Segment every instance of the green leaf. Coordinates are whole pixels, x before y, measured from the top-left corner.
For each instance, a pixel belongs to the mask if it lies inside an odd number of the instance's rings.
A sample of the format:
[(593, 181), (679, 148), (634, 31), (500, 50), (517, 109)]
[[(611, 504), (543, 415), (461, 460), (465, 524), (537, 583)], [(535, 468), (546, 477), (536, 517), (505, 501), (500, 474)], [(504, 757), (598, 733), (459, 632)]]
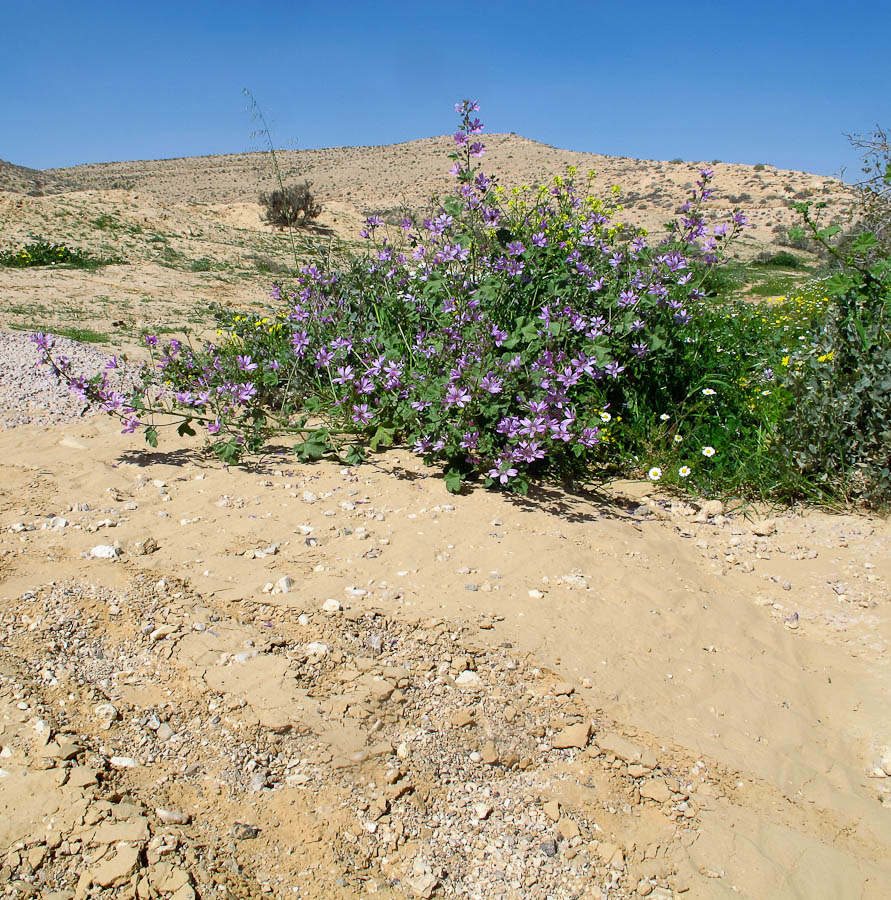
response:
[(788, 236), (791, 241), (796, 242), (803, 240), (806, 237), (807, 233), (804, 228), (797, 226), (788, 229)]
[(886, 184), (891, 184), (891, 161), (886, 166), (885, 172), (883, 176), (883, 179)]
[(837, 225), (833, 225), (818, 231), (818, 235), (826, 241), (842, 231), (841, 227)]
[(373, 452), (377, 452), (379, 447), (387, 447), (392, 445), (395, 432), (395, 429), (379, 426), (370, 441), (370, 447)]
[(349, 465), (359, 465), (365, 462), (365, 455), (363, 449), (357, 445), (351, 445), (347, 451), (343, 458), (345, 463)]
[(859, 234), (852, 244), (851, 249), (853, 253), (858, 254), (864, 253), (874, 247), (877, 242), (875, 235), (871, 232), (864, 232)]
[(463, 484), (463, 479), (461, 473), (455, 469), (450, 469), (445, 474), (445, 485), (447, 490), (451, 493), (459, 493)]
[(229, 465), (237, 462), (241, 454), (241, 445), (233, 438), (224, 442), (218, 442), (212, 445), (212, 449), (217, 456), (224, 464)]
[(443, 203), (443, 207), (449, 215), (456, 217), (460, 216), (463, 210), (463, 203), (456, 198), (452, 197), (447, 197)]
[(177, 430), (178, 435), (182, 437), (187, 435), (190, 436), (195, 436), (196, 432), (191, 425), (191, 419), (184, 420), (178, 427)]
[(148, 426), (145, 431), (145, 440), (152, 448), (157, 448), (158, 444), (158, 438), (157, 429), (153, 426)]
[(331, 450), (330, 443), (327, 431), (319, 430), (311, 433), (306, 440), (293, 446), (293, 452), (298, 455), (299, 459), (305, 462), (316, 461), (322, 458), (325, 454)]
[(851, 289), (853, 282), (849, 277), (841, 273), (837, 273), (824, 282), (824, 287), (827, 293), (834, 296), (841, 296)]

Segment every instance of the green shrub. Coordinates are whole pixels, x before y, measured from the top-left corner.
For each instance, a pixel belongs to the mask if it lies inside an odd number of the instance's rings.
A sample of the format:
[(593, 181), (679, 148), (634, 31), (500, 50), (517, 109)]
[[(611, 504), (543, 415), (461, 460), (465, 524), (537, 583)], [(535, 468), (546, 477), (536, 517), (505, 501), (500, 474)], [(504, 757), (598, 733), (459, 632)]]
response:
[(69, 247), (63, 244), (54, 244), (38, 239), (17, 250), (0, 251), (0, 265), (18, 268), (45, 266), (58, 266), (83, 269), (94, 269), (121, 261), (114, 258), (97, 257), (84, 250)]
[(800, 258), (788, 251), (783, 250), (775, 253), (764, 251), (753, 261), (753, 265), (764, 267), (768, 267), (790, 269), (800, 269), (805, 265)]
[(798, 205), (811, 236), (835, 257), (842, 269), (825, 284), (833, 301), (815, 346), (797, 366), (791, 368), (787, 385), (792, 397), (779, 446), (786, 464), (827, 496), (838, 496), (880, 507), (891, 505), (891, 259), (884, 255), (868, 266), (860, 261), (873, 255), (878, 241), (871, 232), (863, 232), (848, 246), (849, 255), (844, 257), (828, 242), (841, 230), (836, 226), (821, 230), (811, 215), (809, 203)]

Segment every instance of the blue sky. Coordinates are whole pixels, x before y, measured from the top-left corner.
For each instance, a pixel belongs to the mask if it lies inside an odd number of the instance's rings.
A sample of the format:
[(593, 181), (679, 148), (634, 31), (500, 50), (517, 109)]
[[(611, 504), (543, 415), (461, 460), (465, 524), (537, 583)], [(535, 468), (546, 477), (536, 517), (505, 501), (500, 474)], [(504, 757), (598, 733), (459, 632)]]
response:
[(486, 131), (515, 133), (566, 149), (644, 158), (761, 162), (831, 175), (847, 166), (849, 181), (858, 175), (858, 158), (843, 134), (870, 131), (877, 123), (891, 127), (891, 19), (885, 2), (736, 2), (625, 2), (524, 2), (294, 0), (191, 2), (49, 2), (5, 4), (2, 19), (0, 158), (37, 168), (95, 162), (243, 152), (260, 147), (242, 89), (250, 88), (270, 123), (276, 145), (301, 149), (400, 142), (455, 130), (454, 101), (467, 97), (479, 100)]

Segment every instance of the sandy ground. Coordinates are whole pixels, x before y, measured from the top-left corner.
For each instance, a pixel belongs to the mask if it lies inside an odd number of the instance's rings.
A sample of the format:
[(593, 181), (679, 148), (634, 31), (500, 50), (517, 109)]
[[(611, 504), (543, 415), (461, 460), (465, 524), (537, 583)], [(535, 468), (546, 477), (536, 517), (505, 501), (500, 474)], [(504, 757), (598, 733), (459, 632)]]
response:
[[(884, 897), (890, 873), (891, 783), (877, 766), (889, 749), (889, 524), (864, 517), (785, 513), (765, 519), (642, 498), (645, 486), (628, 484), (599, 496), (544, 489), (521, 501), (481, 491), (456, 497), (409, 455), (388, 452), (374, 466), (296, 465), (283, 447), (246, 469), (221, 469), (187, 446), (150, 453), (104, 417), (74, 427), (13, 429), (0, 434), (4, 699), (4, 839), (10, 847), (45, 845), (48, 822), (82, 794), (57, 794), (58, 813), (20, 804), (6, 793), (35, 761), (25, 750), (39, 718), (80, 749), (39, 774), (88, 768), (100, 782), (82, 791), (92, 804), (109, 793), (139, 807), (155, 839), (164, 832), (153, 809), (171, 807), (190, 816), (177, 852), (202, 843), (205, 854), (179, 860), (196, 885), (213, 882), (237, 822), (261, 829), (225, 884), (266, 884), (273, 895), (352, 896), (372, 890), (424, 895), (426, 875), (446, 897), (477, 889), (512, 896), (629, 896), (664, 889), (663, 897)], [(412, 787), (371, 813), (361, 807), (388, 778)], [(486, 855), (496, 835), (508, 844), (516, 873)], [(561, 732), (579, 724), (586, 732), (574, 749), (559, 749)], [(488, 813), (481, 819), (453, 794), (457, 783)], [(187, 736), (160, 743), (150, 717)], [(539, 849), (553, 832), (559, 843), (554, 858)], [(392, 846), (380, 844), (396, 822), (404, 830)], [(555, 822), (541, 811), (555, 797), (561, 805)], [(116, 707), (115, 721), (102, 719), (102, 702)], [(231, 775), (244, 758), (262, 762)], [(126, 872), (136, 888), (146, 869)]]
[[(543, 487), (522, 501), (483, 491), (451, 497), (436, 474), (397, 450), (359, 469), (298, 464), (284, 446), (243, 468), (222, 468), (194, 445), (171, 440), (153, 452), (106, 417), (0, 432), (0, 896), (53, 898), (331, 897), (786, 898), (880, 898), (891, 881), (890, 524), (867, 516), (760, 510), (672, 502), (635, 483), (577, 495)], [(127, 263), (93, 271), (0, 270), (0, 327), (88, 327), (106, 335), (108, 352), (135, 347), (140, 329), (210, 331), (209, 303), (265, 306), (272, 267), (288, 256), (288, 238), (258, 223), (258, 157), (90, 165), (61, 173), (85, 189), (44, 196), (0, 192), (0, 230), (11, 245), (32, 233), (119, 257)], [(418, 202), (442, 165), (443, 138), (395, 146), (286, 155), (287, 172), (313, 178), (326, 204), (315, 245), (352, 234), (363, 213)], [(724, 190), (752, 192), (759, 217), (749, 250), (770, 247), (773, 222), (792, 219), (779, 197), (811, 189), (843, 206), (841, 189), (819, 176), (716, 165)], [(670, 217), (691, 167), (600, 157), (594, 167), (642, 195), (663, 187), (672, 199), (635, 200)], [(546, 175), (589, 159), (512, 136), (492, 136), (489, 158), (506, 181)]]

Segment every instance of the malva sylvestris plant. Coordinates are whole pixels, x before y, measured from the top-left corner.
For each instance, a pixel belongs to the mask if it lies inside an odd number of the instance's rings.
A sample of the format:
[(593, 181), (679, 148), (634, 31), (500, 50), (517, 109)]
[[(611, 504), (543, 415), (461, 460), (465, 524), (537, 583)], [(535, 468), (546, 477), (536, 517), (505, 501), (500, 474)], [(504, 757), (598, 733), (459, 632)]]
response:
[[(505, 190), (476, 163), (485, 152), (476, 102), (456, 104), (460, 122), (451, 156), (456, 189), (425, 216), (406, 216), (392, 234), (378, 216), (368, 216), (363, 228), (364, 252), (345, 255), (334, 265), (303, 265), (293, 284), (274, 284), (270, 297), (280, 310), (275, 316), (220, 314), (220, 341), (197, 348), (147, 335), (150, 362), (139, 372), (137, 389), (127, 397), (111, 389), (108, 371), (87, 379), (70, 379), (73, 388), (123, 419), (126, 433), (141, 429), (154, 447), (162, 427), (190, 434), (203, 427), (220, 460), (234, 462), (276, 434), (296, 434), (295, 452), (305, 461), (329, 454), (356, 464), (370, 451), (399, 443), (444, 469), (448, 489), (458, 490), (466, 478), (525, 492), (531, 478), (550, 473), (573, 479), (616, 463), (623, 409), (654, 391), (653, 373), (665, 373), (685, 347), (708, 270), (722, 262), (725, 244), (748, 223), (739, 211), (728, 222), (709, 227), (702, 208), (712, 195), (711, 172), (704, 168), (681, 217), (661, 241), (616, 219), (622, 208), (592, 197), (573, 169), (536, 190)], [(66, 377), (66, 362), (53, 358), (50, 337), (35, 335), (44, 362)]]

